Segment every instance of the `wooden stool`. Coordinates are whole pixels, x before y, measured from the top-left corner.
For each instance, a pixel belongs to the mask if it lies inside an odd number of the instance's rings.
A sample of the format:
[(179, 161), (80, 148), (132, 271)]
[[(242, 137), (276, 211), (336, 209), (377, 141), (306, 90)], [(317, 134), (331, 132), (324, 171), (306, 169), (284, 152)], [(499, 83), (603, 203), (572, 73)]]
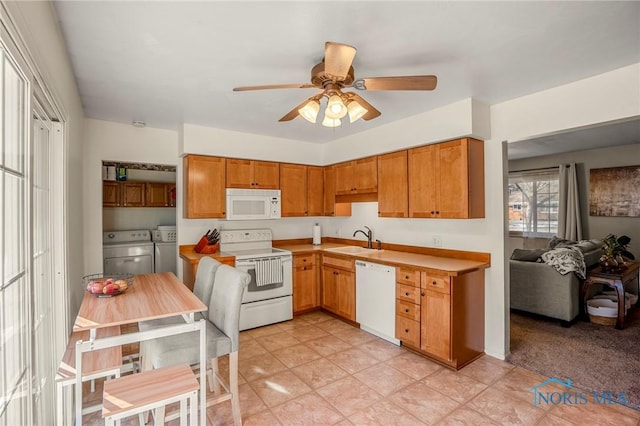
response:
[(187, 400), (189, 400), (190, 408), (190, 425), (195, 426), (197, 422), (197, 414), (198, 410), (197, 395), (200, 385), (188, 364), (180, 364), (122, 377), (104, 382), (103, 409), (102, 416), (105, 420), (105, 426), (113, 425), (121, 419), (132, 415), (139, 414), (141, 421), (143, 412), (156, 409), (155, 425), (164, 424), (164, 407), (169, 404), (180, 401), (180, 425), (186, 425), (187, 415)]
[[(89, 331), (73, 332), (69, 338), (69, 342), (55, 378), (57, 393), (57, 399), (56, 404), (57, 410), (57, 425), (62, 425), (67, 423), (64, 418), (65, 406), (65, 387), (73, 388), (76, 382), (75, 353), (75, 347), (78, 340), (87, 340), (89, 335)], [(119, 377), (122, 365), (122, 348), (117, 346), (83, 354), (83, 381), (92, 381), (92, 392), (94, 391), (93, 380), (98, 378), (115, 377)], [(120, 326), (101, 328), (97, 330), (97, 337), (102, 338), (120, 335)], [(83, 414), (99, 411), (102, 408), (100, 404), (83, 409)]]

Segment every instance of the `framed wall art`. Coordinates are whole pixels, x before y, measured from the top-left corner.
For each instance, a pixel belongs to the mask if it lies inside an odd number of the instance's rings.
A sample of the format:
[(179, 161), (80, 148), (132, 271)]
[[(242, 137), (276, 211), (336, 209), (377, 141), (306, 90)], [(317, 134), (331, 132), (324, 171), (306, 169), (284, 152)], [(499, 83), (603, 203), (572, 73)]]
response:
[(589, 194), (589, 215), (594, 216), (631, 217), (640, 217), (640, 165), (636, 166), (632, 166), (609, 168), (591, 169), (589, 180), (590, 187)]

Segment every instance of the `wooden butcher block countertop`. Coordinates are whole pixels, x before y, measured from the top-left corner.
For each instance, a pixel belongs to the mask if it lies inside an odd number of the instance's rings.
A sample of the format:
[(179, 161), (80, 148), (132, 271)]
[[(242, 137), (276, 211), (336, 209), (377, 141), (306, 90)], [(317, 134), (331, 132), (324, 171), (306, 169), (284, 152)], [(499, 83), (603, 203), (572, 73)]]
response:
[(322, 245), (314, 245), (301, 241), (274, 241), (274, 246), (282, 249), (289, 250), (294, 254), (311, 253), (320, 253), (351, 257), (355, 259), (394, 266), (410, 266), (428, 270), (443, 271), (453, 276), (481, 269), (490, 268), (490, 253), (485, 253), (412, 246), (406, 246), (394, 244), (382, 244), (383, 250), (372, 250), (358, 253), (340, 252), (340, 248), (357, 246), (360, 241), (352, 240), (341, 240), (332, 238), (327, 241), (323, 240)]

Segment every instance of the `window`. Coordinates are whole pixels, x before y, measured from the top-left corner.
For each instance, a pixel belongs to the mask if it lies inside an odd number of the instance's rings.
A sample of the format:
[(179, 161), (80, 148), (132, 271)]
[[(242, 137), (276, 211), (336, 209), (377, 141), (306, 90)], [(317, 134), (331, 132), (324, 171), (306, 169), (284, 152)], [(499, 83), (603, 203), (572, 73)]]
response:
[(546, 169), (537, 171), (515, 172), (509, 174), (509, 213), (509, 230), (511, 235), (523, 235), (537, 237), (547, 237), (557, 234), (558, 224), (559, 190), (559, 173), (557, 169)]
[[(0, 142), (2, 148), (0, 159), (0, 286), (0, 426), (35, 424), (54, 424), (55, 371), (67, 339), (67, 311), (63, 239), (55, 236), (63, 235), (64, 190), (63, 176), (55, 165), (63, 164), (64, 153), (63, 123), (57, 122), (58, 112), (33, 77), (33, 69), (24, 61), (25, 57), (12, 41), (16, 39), (8, 35), (0, 17)], [(38, 100), (38, 94), (42, 94), (43, 101)]]

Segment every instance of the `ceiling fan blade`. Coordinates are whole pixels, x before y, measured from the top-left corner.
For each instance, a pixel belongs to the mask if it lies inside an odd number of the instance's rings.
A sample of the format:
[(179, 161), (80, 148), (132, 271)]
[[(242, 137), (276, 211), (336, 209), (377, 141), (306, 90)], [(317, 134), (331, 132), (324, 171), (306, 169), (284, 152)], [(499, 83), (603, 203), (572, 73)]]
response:
[(437, 77), (432, 75), (425, 75), (423, 76), (408, 76), (382, 77), (366, 78), (357, 80), (353, 85), (356, 89), (373, 91), (380, 90), (435, 90), (437, 83)]
[(276, 84), (270, 85), (248, 86), (242, 86), (233, 88), (233, 91), (245, 91), (258, 90), (273, 89), (296, 88), (315, 88), (314, 84), (304, 83), (298, 84)]
[(299, 116), (299, 114), (298, 110), (300, 109), (312, 99), (314, 97), (307, 99), (300, 104), (294, 108), (280, 119), (279, 118), (279, 122), (290, 121)]
[(382, 113), (379, 111), (360, 96), (358, 94), (350, 92), (349, 96), (358, 102), (363, 107), (368, 110), (361, 118), (366, 121), (379, 117)]
[(346, 78), (356, 53), (356, 49), (354, 47), (344, 44), (332, 42), (325, 42), (324, 73), (331, 78), (341, 81)]

